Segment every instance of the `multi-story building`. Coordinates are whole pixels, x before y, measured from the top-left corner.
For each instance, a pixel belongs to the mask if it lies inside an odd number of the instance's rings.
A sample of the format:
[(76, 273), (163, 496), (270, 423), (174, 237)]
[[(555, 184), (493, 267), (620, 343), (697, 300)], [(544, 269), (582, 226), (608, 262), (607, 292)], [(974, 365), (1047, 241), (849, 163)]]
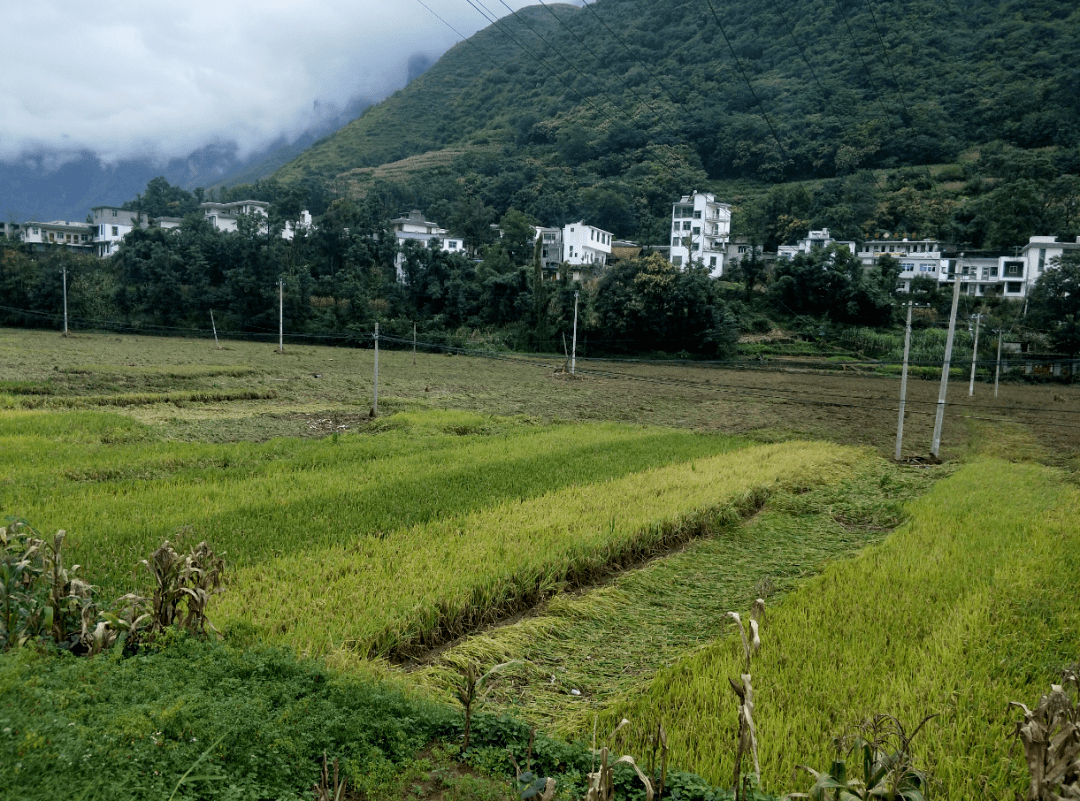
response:
[(22, 226), (18, 223), (0, 222), (0, 236), (1, 236), (15, 240), (21, 239), (21, 230)]
[[(546, 275), (557, 279), (562, 276), (560, 270), (562, 265), (586, 267), (596, 270), (605, 267), (612, 252), (613, 234), (596, 227), (585, 224), (583, 220), (565, 225), (561, 228), (534, 226), (534, 245), (539, 238), (541, 265)], [(573, 280), (580, 280), (585, 270), (570, 270)]]
[(612, 234), (594, 226), (586, 225), (582, 220), (564, 226), (562, 231), (563, 247), (563, 262), (573, 266), (587, 265), (596, 268), (604, 268), (611, 253)]
[(723, 274), (731, 226), (731, 208), (729, 204), (718, 202), (713, 194), (694, 191), (673, 204), (669, 258), (672, 264), (678, 267), (699, 263), (709, 268), (710, 274), (716, 278)]
[(897, 291), (907, 292), (911, 291), (911, 283), (915, 278), (924, 277), (939, 281), (947, 280), (949, 260), (944, 256), (944, 249), (939, 241), (931, 239), (909, 241), (907, 238), (900, 240), (871, 240), (864, 242), (857, 254), (864, 267), (872, 267), (881, 256), (892, 256), (900, 262), (901, 272), (898, 278)]
[[(1080, 236), (1073, 242), (1058, 242), (1056, 237), (1050, 236), (1031, 236), (1027, 244), (1020, 248), (1017, 258), (1009, 261), (1023, 261), (1024, 276), (1026, 283), (1033, 284), (1048, 269), (1053, 267), (1054, 259), (1059, 258), (1067, 252), (1073, 252), (1080, 251)], [(1015, 274), (1016, 270), (1014, 265), (1012, 275), (1007, 276), (1006, 280), (1015, 280)]]
[(99, 257), (105, 257), (113, 255), (118, 249), (125, 235), (136, 227), (146, 227), (148, 223), (148, 217), (141, 212), (109, 206), (99, 206), (91, 208), (91, 224), (95, 229), (93, 238), (96, 252)]
[(782, 245), (777, 248), (777, 258), (791, 258), (800, 253), (809, 253), (816, 248), (824, 248), (833, 244), (846, 246), (852, 254), (856, 254), (856, 246), (854, 241), (846, 241), (836, 240), (831, 236), (828, 228), (817, 230), (810, 230), (805, 238), (799, 240), (793, 245)]
[(424, 219), (423, 213), (418, 210), (413, 210), (389, 222), (399, 248), (394, 261), (398, 280), (403, 281), (405, 277), (404, 271), (405, 255), (400, 248), (408, 241), (420, 243), (427, 248), (434, 239), (439, 241), (439, 249), (451, 253), (465, 253), (463, 238), (449, 236), (449, 231), (435, 223)]
[[(242, 215), (256, 215), (268, 220), (269, 203), (264, 201), (250, 200), (242, 200), (227, 203), (205, 202), (200, 204), (200, 208), (203, 212), (205, 219), (217, 230), (228, 232), (235, 232), (238, 228), (238, 218)], [(265, 234), (268, 225), (264, 222), (261, 229)]]
[(557, 276), (559, 267), (564, 258), (563, 249), (563, 228), (534, 226), (534, 245), (538, 238), (540, 242), (540, 258), (542, 268), (546, 274)]
[(81, 253), (93, 254), (96, 250), (93, 239), (95, 229), (89, 224), (64, 221), (40, 222), (33, 221), (22, 224), (22, 241), (39, 252), (58, 247), (65, 247)]

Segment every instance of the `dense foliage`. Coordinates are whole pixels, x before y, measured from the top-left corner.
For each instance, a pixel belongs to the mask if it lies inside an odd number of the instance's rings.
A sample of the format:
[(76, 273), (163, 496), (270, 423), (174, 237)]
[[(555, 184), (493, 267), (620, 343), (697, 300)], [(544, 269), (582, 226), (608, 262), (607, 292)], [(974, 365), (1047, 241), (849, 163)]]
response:
[[(583, 217), (619, 236), (660, 243), (671, 202), (688, 191), (734, 180), (775, 183), (809, 179), (832, 181), (803, 212), (813, 211), (813, 225), (836, 227), (843, 236), (903, 231), (996, 247), (1018, 244), (1017, 234), (1054, 229), (1060, 197), (1078, 195), (1078, 77), (1071, 56), (1080, 47), (1080, 12), (1068, 0), (1031, 0), (1001, 4), (977, 0), (952, 5), (894, 0), (867, 5), (845, 2), (752, 3), (661, 5), (655, 0), (606, 0), (581, 8), (554, 4), (524, 9), (457, 45), (423, 76), (278, 172), (282, 181), (324, 182), (353, 197), (388, 184), (404, 204), (425, 206), (445, 224), (458, 222), (447, 212), (465, 198), (472, 208), (500, 214), (513, 205), (552, 226)], [(898, 186), (858, 171), (867, 169), (898, 170)], [(943, 173), (926, 166), (954, 162), (963, 156), (969, 164)], [(745, 182), (728, 200), (758, 194)]]

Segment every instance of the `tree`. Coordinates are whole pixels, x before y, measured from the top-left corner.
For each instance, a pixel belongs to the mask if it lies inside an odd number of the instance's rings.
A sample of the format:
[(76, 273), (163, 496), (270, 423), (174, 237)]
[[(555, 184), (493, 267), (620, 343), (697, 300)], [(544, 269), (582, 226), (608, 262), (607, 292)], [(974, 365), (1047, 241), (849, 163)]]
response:
[(1080, 351), (1080, 252), (1070, 251), (1050, 261), (1050, 267), (1038, 280), (1028, 300), (1028, 320), (1048, 333), (1051, 345), (1057, 351), (1075, 357)]
[(775, 310), (781, 314), (827, 317), (839, 322), (873, 326), (889, 324), (892, 318), (892, 301), (900, 264), (892, 257), (880, 259), (875, 270), (866, 271), (858, 258), (845, 247), (834, 243), (824, 248), (814, 248), (808, 253), (802, 253), (776, 263), (775, 279), (768, 292), (768, 297)]
[(727, 353), (734, 344), (736, 334), (734, 317), (720, 298), (716, 281), (710, 278), (707, 267), (696, 267), (680, 270), (657, 254), (621, 262), (606, 273), (597, 287), (594, 307), (597, 313), (598, 336), (610, 351), (681, 351), (711, 355)]

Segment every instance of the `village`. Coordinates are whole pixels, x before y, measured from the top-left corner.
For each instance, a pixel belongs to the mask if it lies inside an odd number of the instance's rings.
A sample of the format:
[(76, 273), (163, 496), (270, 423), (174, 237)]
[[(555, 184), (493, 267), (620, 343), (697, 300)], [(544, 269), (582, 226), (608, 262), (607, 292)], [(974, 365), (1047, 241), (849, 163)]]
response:
[[(847, 248), (868, 269), (882, 256), (894, 257), (900, 265), (896, 292), (909, 293), (916, 278), (950, 285), (960, 275), (962, 295), (1024, 300), (1041, 275), (1067, 251), (1080, 251), (1080, 239), (1059, 242), (1056, 236), (1034, 235), (1025, 243), (1015, 243), (1008, 252), (961, 252), (952, 244), (934, 239), (883, 238), (859, 242), (833, 239), (828, 228), (807, 231), (805, 236), (770, 253), (745, 236), (731, 236), (732, 205), (717, 200), (713, 193), (693, 191), (672, 204), (670, 242), (645, 244), (615, 238), (613, 234), (580, 220), (558, 227), (534, 226), (533, 244), (539, 243), (539, 258), (544, 278), (560, 279), (564, 272), (575, 282), (600, 273), (610, 264), (647, 253), (659, 253), (678, 268), (695, 264), (705, 266), (713, 278), (724, 278), (730, 266), (753, 256), (767, 268), (776, 261), (832, 245)], [(60, 247), (106, 259), (117, 253), (126, 235), (136, 228), (179, 229), (182, 217), (151, 217), (141, 212), (114, 206), (94, 206), (83, 223), (58, 221), (0, 222), (0, 234), (23, 243), (39, 253)], [(397, 243), (396, 267), (399, 281), (405, 281), (403, 246), (409, 242), (475, 257), (467, 248), (464, 239), (414, 209), (388, 221)], [(199, 210), (214, 229), (234, 233), (243, 214), (269, 219), (271, 203), (255, 199), (226, 202), (201, 202)], [(284, 221), (280, 236), (291, 241), (300, 231), (309, 232), (317, 225), (306, 209), (294, 220)], [(269, 231), (264, 221), (261, 231)]]

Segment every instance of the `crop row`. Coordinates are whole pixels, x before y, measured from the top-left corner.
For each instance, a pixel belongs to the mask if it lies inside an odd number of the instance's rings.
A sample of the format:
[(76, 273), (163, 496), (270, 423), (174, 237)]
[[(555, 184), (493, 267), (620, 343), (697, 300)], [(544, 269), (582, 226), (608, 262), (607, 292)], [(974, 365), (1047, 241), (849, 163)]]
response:
[[(935, 779), (935, 796), (950, 798), (1011, 798), (1026, 786), (1022, 756), (1010, 756), (1009, 736), (1017, 716), (1006, 707), (1010, 700), (1035, 701), (1080, 652), (1080, 610), (1075, 601), (1075, 580), (1080, 568), (1080, 492), (1046, 468), (985, 459), (966, 466), (911, 506), (912, 519), (883, 543), (831, 568), (769, 611), (762, 635), (764, 648), (753, 664), (758, 739), (765, 787), (789, 787), (796, 762), (826, 769), (837, 754), (831, 742), (876, 712), (892, 714), (912, 728), (927, 715), (937, 715), (918, 736), (914, 749)], [(629, 748), (642, 751), (658, 721), (667, 729), (673, 760), (716, 782), (730, 783), (734, 757), (735, 702), (726, 680), (742, 673), (739, 645), (729, 637), (659, 673), (646, 692), (609, 710), (610, 723), (625, 716), (636, 723)]]
[(762, 502), (776, 484), (834, 480), (847, 473), (860, 452), (822, 443), (789, 443), (748, 448), (736, 452), (683, 462), (584, 485), (567, 486), (538, 497), (511, 500), (467, 514), (421, 523), (374, 538), (358, 531), (346, 541), (322, 547), (293, 539), (282, 557), (240, 570), (218, 608), (225, 623), (243, 622), (273, 638), (283, 639), (314, 655), (342, 648), (362, 656), (403, 654), (440, 643), (562, 591), (589, 582), (613, 569), (729, 522)]
[(21, 516), (41, 530), (67, 528), (72, 558), (84, 564), (107, 593), (127, 591), (130, 567), (165, 538), (206, 539), (234, 565), (251, 565), (276, 555), (351, 544), (412, 525), (482, 509), (510, 499), (517, 502), (569, 485), (603, 481), (629, 473), (745, 447), (745, 442), (727, 437), (615, 424), (579, 426), (542, 425), (450, 411), (394, 416), (373, 434), (355, 434), (318, 440), (215, 444), (154, 441), (152, 430), (119, 416), (100, 413), (8, 411), (0, 413), (0, 513)]

